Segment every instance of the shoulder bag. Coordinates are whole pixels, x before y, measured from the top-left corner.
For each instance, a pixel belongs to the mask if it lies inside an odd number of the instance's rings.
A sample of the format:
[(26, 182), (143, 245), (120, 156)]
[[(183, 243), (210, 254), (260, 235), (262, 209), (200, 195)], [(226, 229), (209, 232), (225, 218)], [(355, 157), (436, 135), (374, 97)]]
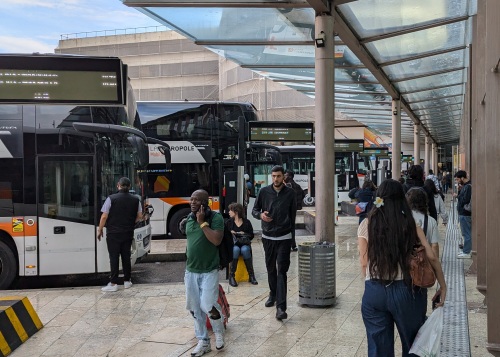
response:
[[(415, 245), (412, 253), (410, 256), (410, 275), (412, 279), (412, 285), (417, 286), (423, 288), (430, 288), (435, 284), (436, 280), (436, 276), (432, 266), (429, 261), (426, 254), (425, 247), (420, 244)], [(428, 217), (429, 216), (425, 215), (424, 222), (424, 234), (427, 230), (427, 225)]]

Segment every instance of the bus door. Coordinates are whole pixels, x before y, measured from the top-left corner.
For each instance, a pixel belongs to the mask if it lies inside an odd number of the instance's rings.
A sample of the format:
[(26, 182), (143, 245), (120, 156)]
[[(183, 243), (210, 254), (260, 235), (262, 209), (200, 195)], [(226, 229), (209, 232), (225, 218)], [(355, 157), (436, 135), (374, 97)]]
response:
[(94, 157), (89, 155), (68, 157), (70, 156), (39, 156), (37, 160), (38, 196), (38, 221), (39, 275), (75, 274), (80, 273), (92, 273), (96, 271), (96, 224), (95, 217), (96, 211), (94, 193), (95, 189), (94, 168)]

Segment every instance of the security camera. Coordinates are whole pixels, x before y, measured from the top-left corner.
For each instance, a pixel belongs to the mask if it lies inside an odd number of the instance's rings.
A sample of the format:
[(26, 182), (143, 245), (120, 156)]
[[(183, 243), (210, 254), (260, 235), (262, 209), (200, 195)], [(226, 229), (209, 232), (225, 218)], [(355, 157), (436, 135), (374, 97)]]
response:
[(316, 37), (315, 39), (316, 47), (321, 48), (321, 47), (325, 47), (326, 39), (326, 35), (322, 30)]
[(396, 109), (395, 111), (394, 109), (393, 114), (393, 115), (397, 115), (398, 114)]

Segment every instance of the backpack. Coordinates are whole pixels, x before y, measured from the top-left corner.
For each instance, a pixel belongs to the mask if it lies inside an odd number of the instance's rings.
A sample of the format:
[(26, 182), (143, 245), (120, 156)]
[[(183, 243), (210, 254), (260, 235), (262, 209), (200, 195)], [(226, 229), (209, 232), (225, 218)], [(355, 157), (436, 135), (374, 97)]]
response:
[[(223, 236), (221, 244), (218, 246), (219, 256), (219, 270), (223, 270), (225, 268), (229, 269), (229, 266), (233, 259), (233, 248), (234, 244), (232, 234), (227, 225), (225, 220), (224, 225)], [(212, 213), (209, 218), (208, 222), (211, 229), (212, 221), (213, 217), (218, 213)]]
[(367, 212), (367, 210), (369, 202), (360, 202), (356, 204), (355, 209), (356, 215), (360, 215)]

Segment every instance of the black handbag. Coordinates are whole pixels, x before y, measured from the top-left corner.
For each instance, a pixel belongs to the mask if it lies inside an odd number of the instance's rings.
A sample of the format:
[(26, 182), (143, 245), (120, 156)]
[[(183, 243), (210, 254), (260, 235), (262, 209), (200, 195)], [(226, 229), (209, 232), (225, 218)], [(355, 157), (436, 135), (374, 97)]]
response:
[(244, 233), (234, 233), (233, 236), (233, 240), (235, 245), (241, 246), (245, 245), (249, 245), (251, 244), (251, 240), (249, 235)]

